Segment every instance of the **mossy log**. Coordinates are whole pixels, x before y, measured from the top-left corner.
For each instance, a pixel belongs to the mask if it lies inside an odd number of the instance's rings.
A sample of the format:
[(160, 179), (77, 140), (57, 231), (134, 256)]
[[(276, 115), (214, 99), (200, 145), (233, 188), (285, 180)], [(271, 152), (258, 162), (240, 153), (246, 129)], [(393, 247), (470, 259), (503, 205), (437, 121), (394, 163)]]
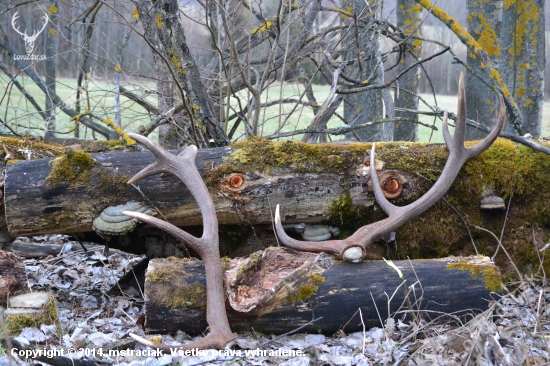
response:
[[(454, 314), (443, 319), (468, 317), (487, 309), (492, 293), (501, 289), (500, 270), (486, 257), (459, 258), (413, 261), (399, 261), (393, 262), (402, 273), (405, 281), (405, 287), (397, 272), (386, 263), (379, 261), (366, 261), (359, 264), (350, 264), (337, 261), (326, 255), (294, 251), (279, 247), (257, 252), (248, 257), (224, 261), (226, 302), (230, 323), (234, 331), (252, 331), (279, 334), (286, 333), (319, 317), (323, 319), (304, 328), (304, 332), (332, 334), (343, 328), (346, 333), (362, 330), (361, 321), (355, 312), (361, 308), (363, 321), (367, 327), (380, 326), (380, 320), (388, 319), (388, 308), (392, 316), (400, 318), (408, 312), (404, 291), (409, 291), (408, 296), (413, 310), (425, 320), (436, 319), (444, 314)], [(147, 270), (144, 290), (146, 301), (146, 328), (156, 331), (174, 332), (181, 329), (190, 334), (199, 334), (207, 328), (205, 313), (205, 277), (204, 268), (201, 261), (184, 259), (152, 259)]]
[(33, 292), (9, 298), (9, 307), (4, 312), (5, 322), (7, 334), (14, 335), (18, 335), (23, 328), (30, 327), (40, 328), (40, 324), (50, 325), (55, 324), (60, 335), (61, 333), (61, 325), (59, 320), (55, 297), (54, 293), (48, 292)]
[[(276, 142), (255, 138), (226, 148), (199, 150), (196, 163), (212, 195), (220, 225), (240, 225), (220, 229), (220, 236), (231, 236), (229, 245), (246, 240), (242, 232), (255, 234), (250, 226), (262, 225), (271, 226), (273, 208), (280, 203), (283, 223), (329, 223), (340, 228), (342, 236), (348, 235), (359, 227), (386, 217), (369, 191), (369, 177), (365, 175), (364, 161), (370, 152), (371, 144), (308, 144), (293, 142)], [(479, 203), (488, 196), (500, 196), (507, 206), (511, 201), (502, 241), (522, 271), (534, 271), (539, 268), (537, 251), (550, 239), (550, 181), (550, 156), (504, 139), (498, 139), (487, 151), (466, 163), (444, 199), (423, 214), (397, 229), (395, 244), (380, 243), (371, 249), (378, 255), (388, 258), (424, 258), (476, 254), (466, 227), (470, 228), (478, 253), (492, 255), (498, 243), (489, 234), (473, 229), (477, 226), (501, 233), (506, 209), (482, 210)], [(55, 185), (46, 180), (53, 170), (48, 160), (25, 161), (9, 165), (7, 169), (5, 196), (7, 223), (12, 235), (31, 235), (43, 233), (87, 232), (92, 230), (92, 221), (105, 207), (133, 200), (160, 211), (167, 220), (179, 226), (202, 225), (198, 207), (182, 183), (171, 175), (150, 177), (138, 183), (141, 192), (125, 184), (129, 178), (154, 160), (152, 154), (144, 152), (121, 152), (90, 155), (95, 160), (90, 169), (82, 169), (82, 164), (62, 164), (74, 178), (64, 181), (62, 177)], [(376, 152), (380, 167), (379, 174), (396, 174), (395, 179), (386, 179), (388, 191), (395, 187), (404, 191), (392, 201), (397, 205), (405, 205), (416, 200), (428, 191), (440, 174), (449, 154), (444, 146), (421, 143), (377, 143)], [(542, 256), (546, 272), (550, 274), (550, 256)], [(501, 250), (496, 262), (504, 266), (508, 261)], [(57, 176), (67, 173), (60, 169)]]
[(8, 297), (13, 297), (28, 292), (27, 278), (25, 268), (22, 259), (13, 253), (7, 252), (0, 250), (0, 307), (5, 307)]

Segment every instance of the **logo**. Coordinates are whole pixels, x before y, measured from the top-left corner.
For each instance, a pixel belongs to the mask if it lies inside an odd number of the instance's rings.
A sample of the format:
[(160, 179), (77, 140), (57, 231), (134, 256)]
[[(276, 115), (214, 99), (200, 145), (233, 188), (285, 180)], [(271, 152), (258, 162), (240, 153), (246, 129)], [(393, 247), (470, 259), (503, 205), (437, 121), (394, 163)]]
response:
[(35, 42), (37, 38), (44, 30), (49, 22), (49, 18), (45, 12), (44, 15), (44, 24), (40, 30), (35, 30), (31, 36), (28, 35), (26, 28), (24, 32), (20, 31), (16, 23), (19, 17), (18, 10), (12, 17), (11, 24), (13, 28), (23, 39), (25, 43), (25, 47), (27, 54), (26, 56), (22, 55), (14, 55), (14, 59), (37, 60), (41, 60), (45, 59), (45, 55), (32, 55), (35, 46)]

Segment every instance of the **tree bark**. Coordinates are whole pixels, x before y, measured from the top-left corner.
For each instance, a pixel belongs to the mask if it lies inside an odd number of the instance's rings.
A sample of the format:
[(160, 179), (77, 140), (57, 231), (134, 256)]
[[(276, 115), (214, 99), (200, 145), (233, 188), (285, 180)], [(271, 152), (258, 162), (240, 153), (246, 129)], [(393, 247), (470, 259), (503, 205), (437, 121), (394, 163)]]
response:
[(154, 3), (154, 21), (156, 25), (159, 38), (162, 43), (171, 63), (171, 67), (175, 73), (177, 79), (184, 91), (192, 117), (192, 123), (196, 124), (195, 128), (199, 128), (204, 129), (209, 139), (212, 139), (216, 146), (225, 146), (229, 144), (229, 140), (223, 130), (213, 108), (212, 102), (202, 82), (199, 70), (188, 48), (184, 30), (179, 17), (179, 8), (177, 0), (160, 0)]
[[(544, 0), (531, 0), (527, 1), (506, 1), (503, 11), (502, 22), (502, 49), (500, 62), (504, 81), (508, 85), (518, 104), (523, 118), (523, 124), (521, 128), (521, 135), (529, 133), (533, 136), (540, 136), (541, 132), (542, 116), (544, 97), (545, 40), (544, 7)], [(506, 130), (510, 132), (516, 132), (509, 125)]]
[[(378, 29), (372, 25), (372, 21), (378, 11), (379, 4), (374, 4), (367, 10), (367, 2), (354, 0), (344, 0), (344, 8), (351, 7), (355, 18), (349, 17), (347, 19), (351, 26), (346, 38), (347, 45), (346, 60), (355, 60), (352, 66), (354, 71), (350, 76), (362, 81), (366, 81), (371, 85), (382, 84), (384, 79), (383, 64), (381, 59), (380, 36)], [(377, 89), (369, 91), (351, 94), (344, 96), (344, 119), (351, 125), (356, 125), (378, 120), (383, 118), (383, 104), (381, 90)], [(381, 139), (383, 126), (380, 124), (358, 130), (346, 135), (349, 138), (354, 137), (361, 141), (377, 141)], [(370, 24), (360, 28), (355, 17), (368, 13), (374, 13), (368, 18)]]
[[(59, 0), (51, 0), (49, 10), (49, 22), (46, 31), (46, 46), (45, 79), (46, 90), (56, 93), (56, 70), (58, 62), (58, 41), (59, 37), (58, 30), (58, 12)], [(46, 93), (45, 103), (46, 125), (46, 130), (44, 136), (44, 140), (50, 140), (55, 137), (56, 127), (56, 106), (51, 95)]]
[[(507, 52), (507, 48), (501, 47), (501, 32), (503, 0), (493, 0), (486, 2), (480, 2), (473, 0), (467, 0), (467, 6), (468, 12), (467, 23), (468, 31), (476, 41), (480, 44), (497, 67), (501, 54)], [(495, 125), (498, 114), (498, 104), (499, 96), (496, 92), (479, 80), (479, 79), (474, 73), (468, 72), (466, 75), (466, 86), (467, 118), (473, 119), (487, 126), (492, 127)], [(467, 52), (467, 63), (474, 71), (478, 75), (483, 73), (484, 62), (473, 52)], [(482, 131), (468, 125), (466, 132), (466, 140), (473, 140), (482, 139), (486, 134)]]
[[(5, 197), (8, 228), (13, 236), (37, 235), (43, 233), (67, 233), (92, 231), (92, 222), (104, 208), (134, 200), (159, 211), (173, 224), (182, 226), (201, 225), (202, 221), (198, 207), (185, 187), (172, 175), (148, 178), (138, 183), (143, 196), (138, 190), (126, 185), (126, 180), (154, 161), (152, 154), (145, 152), (131, 153), (111, 153), (91, 154), (97, 162), (88, 182), (76, 186), (63, 182), (56, 186), (48, 185), (47, 178), (52, 170), (49, 159), (22, 162), (8, 166)], [(374, 199), (366, 194), (369, 189), (365, 176), (356, 176), (355, 170), (346, 172), (299, 174), (297, 170), (277, 169), (269, 173), (259, 174), (252, 170), (213, 178), (209, 167), (222, 166), (230, 151), (224, 148), (200, 149), (196, 161), (197, 167), (209, 185), (214, 201), (220, 224), (270, 224), (272, 219), (270, 208), (276, 203), (293, 208), (291, 212), (286, 212), (285, 222), (326, 222), (331, 202), (347, 191), (347, 186), (351, 186), (350, 196), (354, 203), (371, 207)], [(398, 172), (403, 190), (402, 197), (406, 198), (418, 179), (411, 174)], [(389, 171), (380, 171), (379, 175), (381, 182), (390, 178)], [(241, 177), (244, 183), (236, 189), (230, 185)], [(357, 160), (357, 168), (362, 169), (362, 160)]]
[[(297, 252), (279, 247), (257, 252), (247, 258), (236, 258), (225, 264), (225, 277), (226, 307), (232, 329), (240, 331), (254, 330), (270, 334), (282, 334), (293, 330), (319, 317), (324, 318), (307, 326), (301, 331), (313, 333), (333, 334), (342, 329), (347, 333), (363, 330), (361, 320), (355, 315), (358, 309), (362, 309), (362, 319), (366, 327), (380, 326), (380, 319), (384, 320), (391, 316), (402, 317), (409, 309), (405, 297), (405, 290), (414, 314), (425, 319), (439, 318), (442, 312), (448, 314), (454, 313), (459, 319), (472, 313), (485, 310), (492, 291), (500, 291), (501, 283), (499, 269), (487, 258), (453, 258), (419, 261), (394, 261), (395, 266), (403, 273), (404, 285), (397, 272), (382, 261), (349, 264), (334, 260), (325, 254), (318, 255), (305, 252)], [(206, 329), (204, 288), (205, 278), (203, 261), (171, 258), (151, 260), (146, 274), (145, 289), (146, 328), (171, 332), (184, 329), (188, 334), (199, 334)], [(408, 287), (414, 284), (414, 292)], [(451, 317), (442, 317), (443, 322)]]
[[(421, 37), (422, 7), (413, 0), (399, 0), (397, 12), (397, 25), (403, 32), (406, 37), (411, 36)], [(418, 39), (409, 39), (403, 46), (399, 63), (396, 69), (397, 75), (410, 66), (422, 58), (422, 41)], [(394, 126), (394, 141), (416, 141), (418, 138), (418, 128), (416, 123), (406, 122), (396, 122)], [(399, 80), (399, 86), (418, 95), (420, 92), (420, 66), (416, 66), (402, 76)], [(400, 93), (399, 97), (395, 97), (395, 107), (418, 110), (418, 97), (407, 93)], [(413, 113), (396, 111), (395, 117), (405, 117), (418, 122), (418, 115)]]

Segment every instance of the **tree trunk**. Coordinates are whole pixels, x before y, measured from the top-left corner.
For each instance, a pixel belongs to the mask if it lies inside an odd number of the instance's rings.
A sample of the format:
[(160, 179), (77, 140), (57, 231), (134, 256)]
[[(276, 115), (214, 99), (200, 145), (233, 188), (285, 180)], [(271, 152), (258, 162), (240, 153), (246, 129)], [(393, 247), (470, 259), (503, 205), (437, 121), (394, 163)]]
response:
[[(58, 30), (58, 12), (59, 0), (51, 0), (49, 10), (49, 21), (48, 26), (46, 29), (46, 43), (45, 82), (48, 91), (56, 92), (56, 70), (58, 62), (58, 43), (59, 37)], [(46, 130), (44, 136), (44, 140), (50, 140), (55, 137), (56, 127), (56, 108), (51, 96), (47, 93), (45, 98)]]
[[(153, 58), (156, 65), (158, 104), (158, 111), (163, 114), (168, 114), (174, 106), (174, 94), (172, 76), (166, 62), (169, 58), (159, 38), (157, 31), (157, 27), (154, 20), (151, 16), (153, 6), (151, 1), (147, 0), (134, 1), (138, 10), (139, 18), (143, 26), (146, 39), (157, 52), (153, 52)], [(159, 128), (159, 144), (164, 147), (170, 149), (175, 149), (183, 146), (184, 142), (188, 143), (188, 140), (180, 138), (174, 123), (163, 123)], [(183, 127), (182, 118), (174, 118), (173, 121), (181, 123), (177, 124)]]
[(171, 67), (176, 76), (177, 82), (182, 86), (181, 94), (184, 99), (184, 93), (191, 113), (192, 123), (195, 129), (199, 128), (204, 129), (209, 139), (212, 139), (216, 146), (225, 146), (229, 144), (229, 140), (223, 130), (213, 108), (212, 102), (202, 82), (199, 70), (188, 48), (184, 30), (179, 17), (179, 8), (177, 0), (160, 0), (154, 3), (154, 19), (157, 29), (159, 38), (162, 43), (171, 63)]
[(12, 253), (0, 250), (0, 307), (5, 307), (7, 299), (29, 291), (27, 282), (27, 278), (24, 265), (22, 259)]
[[(533, 136), (540, 136), (541, 132), (542, 116), (544, 97), (545, 40), (544, 7), (544, 0), (530, 0), (526, 1), (506, 1), (503, 11), (502, 22), (502, 51), (500, 62), (503, 78), (514, 96), (523, 117), (523, 125), (519, 134), (529, 133)], [(511, 126), (507, 126), (507, 132), (515, 132)]]
[[(417, 37), (421, 37), (422, 7), (413, 0), (398, 0), (397, 18), (398, 26), (403, 31), (405, 36), (413, 35)], [(398, 74), (422, 58), (422, 41), (418, 39), (409, 39), (404, 47), (400, 57), (400, 61), (396, 69), (396, 73)], [(416, 123), (408, 122), (396, 122), (394, 126), (394, 141), (416, 141), (418, 138), (418, 129)], [(421, 68), (417, 66), (410, 70), (399, 79), (399, 86), (418, 95), (420, 92), (420, 76)], [(418, 97), (407, 93), (400, 93), (395, 99), (395, 107), (418, 110)], [(413, 113), (396, 111), (394, 116), (408, 118), (414, 121), (418, 121), (418, 115)]]
[[(468, 25), (468, 31), (483, 48), (496, 66), (498, 66), (499, 57), (503, 54), (507, 52), (507, 48), (501, 47), (501, 31), (503, 0), (491, 0), (487, 2), (481, 2), (473, 0), (467, 0), (468, 15), (467, 19)], [(477, 55), (472, 52), (467, 52), (467, 65), (472, 68), (474, 72), (468, 72), (466, 76), (466, 86), (467, 118), (472, 119), (492, 128), (495, 124), (498, 116), (498, 104), (499, 98), (498, 94), (480, 80), (474, 73), (483, 74), (484, 63)], [(466, 132), (466, 139), (471, 140), (484, 139), (485, 133), (468, 125)]]
[[(383, 64), (381, 59), (380, 38), (379, 30), (371, 28), (372, 24), (359, 28), (356, 19), (349, 16), (347, 20), (351, 25), (350, 29), (346, 36), (347, 46), (349, 50), (346, 54), (346, 61), (356, 60), (349, 68), (355, 71), (350, 75), (360, 81), (368, 81), (368, 84), (374, 85), (383, 84)], [(383, 104), (381, 90), (370, 91), (351, 94), (344, 96), (344, 118), (351, 125), (356, 125), (378, 120), (383, 118)], [(381, 139), (383, 126), (378, 124), (373, 126), (358, 130), (346, 135), (349, 138), (354, 137), (361, 141), (377, 141)], [(378, 12), (379, 5), (373, 4), (369, 10), (365, 2), (356, 0), (344, 0), (344, 8), (352, 7), (355, 16), (369, 12)], [(374, 14), (367, 18), (372, 22)]]
[[(358, 309), (362, 309), (362, 319), (366, 327), (381, 326), (380, 322), (391, 316), (401, 317), (409, 310), (404, 291), (409, 291), (407, 297), (415, 314), (424, 318), (440, 317), (440, 312), (461, 316), (464, 311), (480, 312), (486, 309), (492, 291), (500, 291), (501, 283), (499, 270), (487, 257), (471, 259), (463, 258), (417, 261), (398, 261), (394, 263), (403, 274), (405, 287), (397, 272), (387, 264), (381, 261), (352, 264), (335, 261), (328, 255), (294, 251), (282, 248), (271, 248), (261, 252), (257, 252), (247, 258), (237, 258), (225, 263), (225, 290), (227, 297), (226, 306), (232, 329), (239, 331), (258, 331), (270, 334), (282, 334), (293, 330), (319, 317), (324, 318), (300, 330), (304, 332), (332, 335), (342, 328), (347, 333), (363, 330), (361, 320), (355, 315)], [(205, 273), (202, 261), (172, 258), (151, 260), (146, 274), (145, 289), (146, 328), (170, 332), (184, 330), (190, 334), (200, 334), (207, 326), (205, 315)]]

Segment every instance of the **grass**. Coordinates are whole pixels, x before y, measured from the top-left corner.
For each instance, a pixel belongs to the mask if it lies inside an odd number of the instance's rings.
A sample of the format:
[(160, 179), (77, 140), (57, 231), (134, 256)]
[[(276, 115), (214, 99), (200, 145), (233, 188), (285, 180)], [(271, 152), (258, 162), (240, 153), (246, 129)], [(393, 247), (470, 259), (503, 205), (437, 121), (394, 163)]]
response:
[[(34, 108), (17, 89), (12, 85), (4, 74), (0, 74), (0, 90), (6, 90), (0, 96), (0, 118), (8, 123), (10, 127), (20, 133), (27, 131), (33, 135), (42, 136), (44, 131), (44, 123)], [(281, 125), (281, 132), (288, 132), (308, 127), (314, 116), (312, 108), (299, 105), (296, 109), (294, 104), (284, 104), (261, 109), (259, 132), (264, 136), (274, 134)], [(114, 120), (113, 84), (109, 81), (97, 80), (92, 77), (89, 83), (89, 100), (84, 99), (86, 94), (82, 94), (81, 110), (89, 109), (97, 115)], [(122, 129), (126, 132), (137, 132), (140, 126), (144, 126), (150, 123), (150, 117), (143, 108), (125, 97), (121, 96), (121, 115)], [(420, 116), (420, 121), (427, 124), (435, 124), (439, 131), (434, 131), (419, 124), (419, 141), (444, 142), (440, 131), (441, 123), (439, 119), (434, 121), (434, 117)], [(76, 79), (59, 79), (55, 89), (58, 95), (73, 108), (76, 102)], [(147, 100), (156, 105), (154, 83), (142, 83), (132, 88), (135, 83), (122, 80), (122, 85), (142, 96), (145, 95)], [(59, 137), (72, 137), (72, 133), (67, 133), (75, 124), (66, 114), (57, 110), (57, 129)], [(44, 105), (45, 99), (42, 92), (29, 78), (17, 78), (37, 101), (39, 105)], [(298, 84), (285, 83), (281, 97), (299, 99), (303, 91), (303, 86)], [(440, 108), (451, 111), (456, 111), (457, 96), (437, 95), (437, 101)], [(262, 94), (262, 102), (277, 100), (281, 94), (280, 85), (273, 85)], [(314, 93), (318, 103), (322, 103), (329, 95), (329, 85), (313, 85)], [(550, 136), (550, 102), (545, 102), (543, 118), (543, 136)], [(333, 117), (329, 122), (327, 127), (331, 128), (345, 125), (339, 118)], [(244, 128), (241, 123), (233, 139), (244, 139)], [(93, 138), (91, 131), (82, 128), (80, 137), (89, 139)], [(432, 94), (421, 94), (429, 105), (435, 104)], [(231, 98), (231, 106), (238, 110), (237, 99)], [(245, 91), (240, 93), (245, 101), (248, 97)], [(343, 116), (343, 105), (336, 111)], [(151, 137), (155, 140), (159, 134), (155, 131)], [(301, 139), (301, 135), (283, 139)], [(234, 120), (229, 123), (228, 130), (233, 126)], [(429, 110), (421, 104), (420, 110)], [(333, 139), (340, 139), (344, 136), (334, 136)], [(307, 101), (307, 97), (303, 96), (302, 100)], [(99, 134), (96, 138), (102, 138)]]

